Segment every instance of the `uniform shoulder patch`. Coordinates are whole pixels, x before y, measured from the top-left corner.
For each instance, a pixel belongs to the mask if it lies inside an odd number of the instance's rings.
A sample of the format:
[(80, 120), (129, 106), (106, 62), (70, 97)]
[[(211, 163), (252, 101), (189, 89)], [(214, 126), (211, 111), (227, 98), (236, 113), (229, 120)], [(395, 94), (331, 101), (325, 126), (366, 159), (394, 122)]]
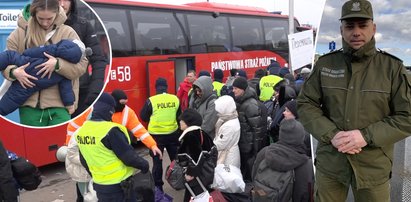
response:
[(338, 53), (342, 53), (342, 48), (334, 51), (331, 51), (320, 56), (320, 58), (323, 57)]
[(393, 58), (402, 62), (403, 62), (401, 59), (387, 52), (380, 49), (378, 49), (378, 52), (383, 53), (381, 54), (387, 55)]

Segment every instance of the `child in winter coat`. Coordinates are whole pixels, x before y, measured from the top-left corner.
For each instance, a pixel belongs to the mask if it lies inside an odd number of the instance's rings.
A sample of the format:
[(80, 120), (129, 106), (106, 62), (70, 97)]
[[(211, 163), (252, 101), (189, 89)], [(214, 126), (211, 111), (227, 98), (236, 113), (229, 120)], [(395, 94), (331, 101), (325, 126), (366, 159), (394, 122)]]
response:
[(60, 96), (67, 109), (70, 114), (74, 112), (74, 104), (75, 98), (71, 81), (57, 73), (53, 73), (50, 78), (46, 77), (41, 79), (41, 75), (36, 75), (40, 69), (35, 68), (48, 60), (48, 58), (44, 54), (45, 52), (52, 56), (59, 57), (73, 63), (78, 63), (83, 57), (85, 49), (83, 43), (78, 40), (70, 41), (72, 40), (61, 40), (59, 43), (32, 48), (27, 49), (21, 54), (15, 51), (7, 50), (0, 53), (0, 71), (5, 70), (10, 65), (14, 65), (21, 66), (25, 64), (30, 63), (28, 67), (24, 68), (26, 73), (37, 78), (38, 79), (32, 82), (36, 85), (31, 88), (23, 88), (18, 81), (14, 81), (0, 100), (0, 114), (4, 116), (12, 112), (18, 108), (34, 93), (40, 90), (47, 88), (56, 84), (59, 84)]

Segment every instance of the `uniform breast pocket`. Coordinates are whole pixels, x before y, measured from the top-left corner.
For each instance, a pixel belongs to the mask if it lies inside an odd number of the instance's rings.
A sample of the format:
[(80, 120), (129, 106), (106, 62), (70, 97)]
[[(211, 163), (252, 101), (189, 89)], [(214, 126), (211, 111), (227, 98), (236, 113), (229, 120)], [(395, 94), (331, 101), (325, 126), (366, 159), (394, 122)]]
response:
[(374, 118), (379, 119), (389, 114), (390, 112), (390, 99), (391, 93), (389, 87), (376, 84), (374, 86), (367, 88), (362, 89), (361, 92), (361, 98), (360, 116), (368, 115), (367, 116), (369, 120), (372, 113)]

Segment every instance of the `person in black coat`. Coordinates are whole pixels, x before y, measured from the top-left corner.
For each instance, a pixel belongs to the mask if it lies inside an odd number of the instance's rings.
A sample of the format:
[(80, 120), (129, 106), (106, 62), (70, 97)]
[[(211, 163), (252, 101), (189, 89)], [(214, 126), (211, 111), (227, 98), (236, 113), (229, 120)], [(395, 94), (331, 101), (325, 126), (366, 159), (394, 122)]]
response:
[(87, 48), (90, 48), (92, 53), (89, 52), (88, 58), (92, 68), (90, 75), (88, 71), (79, 78), (80, 85), (79, 94), (78, 108), (72, 115), (72, 117), (76, 117), (78, 115), (90, 106), (95, 100), (98, 96), (102, 90), (104, 86), (105, 68), (108, 63), (106, 58), (104, 55), (96, 34), (95, 30), (88, 20), (84, 18), (77, 15), (77, 0), (59, 0), (60, 4), (63, 8), (67, 16), (67, 21), (66, 19), (65, 24), (73, 28)]
[[(312, 201), (313, 186), (314, 180), (313, 166), (312, 161), (306, 153), (306, 146), (304, 145), (305, 131), (301, 123), (294, 119), (284, 119), (280, 125), (279, 138), (278, 142), (272, 144), (262, 149), (257, 155), (253, 171), (253, 178), (255, 179), (260, 162), (265, 159), (270, 168), (278, 173), (294, 170), (295, 180), (293, 184), (292, 202), (303, 202)], [(274, 184), (279, 182), (267, 180), (269, 182)], [(271, 176), (267, 176), (268, 180)], [(273, 180), (274, 176), (272, 176)]]
[(16, 188), (16, 183), (13, 177), (13, 174), (9, 158), (3, 145), (1, 141), (0, 142), (0, 201), (9, 202), (17, 202), (19, 193), (17, 187)]
[[(180, 147), (177, 154), (181, 154), (185, 153), (189, 155), (194, 162), (198, 162), (200, 155), (202, 151), (210, 151), (213, 145), (212, 139), (201, 129), (202, 119), (201, 115), (197, 111), (193, 109), (189, 108), (184, 111), (179, 117), (180, 123), (180, 129), (184, 131), (179, 138), (180, 143)], [(181, 160), (183, 159), (181, 157), (180, 165), (187, 168), (185, 175), (186, 180), (193, 191), (197, 195), (203, 192), (202, 188), (200, 186), (195, 179), (195, 177), (199, 177), (205, 187), (207, 187), (211, 184), (214, 177), (214, 167), (211, 172), (205, 167), (209, 167), (203, 163), (205, 162), (200, 161), (198, 165), (195, 165), (188, 159)], [(191, 196), (190, 192), (186, 189), (184, 197), (184, 201), (189, 201)], [(216, 162), (216, 155), (215, 160)]]

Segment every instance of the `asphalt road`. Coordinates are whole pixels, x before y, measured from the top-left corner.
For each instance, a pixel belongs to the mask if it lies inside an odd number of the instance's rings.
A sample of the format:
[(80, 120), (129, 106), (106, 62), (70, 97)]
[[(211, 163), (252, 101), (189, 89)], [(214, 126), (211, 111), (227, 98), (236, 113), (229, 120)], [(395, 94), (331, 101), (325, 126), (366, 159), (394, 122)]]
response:
[[(76, 197), (75, 182), (71, 180), (70, 176), (66, 172), (64, 163), (58, 163), (39, 168), (42, 173), (42, 178), (43, 180), (38, 189), (33, 191), (26, 191), (24, 190), (20, 192), (20, 202), (76, 202)], [(185, 190), (177, 191), (170, 187), (166, 181), (163, 188), (166, 193), (173, 197), (175, 202), (183, 201), (184, 191)], [(139, 154), (149, 161), (150, 165), (150, 171), (152, 166), (152, 159), (148, 154), (148, 150), (143, 147), (136, 149)], [(164, 171), (166, 166), (170, 163), (168, 156), (165, 151), (165, 155), (163, 159), (163, 163)]]

